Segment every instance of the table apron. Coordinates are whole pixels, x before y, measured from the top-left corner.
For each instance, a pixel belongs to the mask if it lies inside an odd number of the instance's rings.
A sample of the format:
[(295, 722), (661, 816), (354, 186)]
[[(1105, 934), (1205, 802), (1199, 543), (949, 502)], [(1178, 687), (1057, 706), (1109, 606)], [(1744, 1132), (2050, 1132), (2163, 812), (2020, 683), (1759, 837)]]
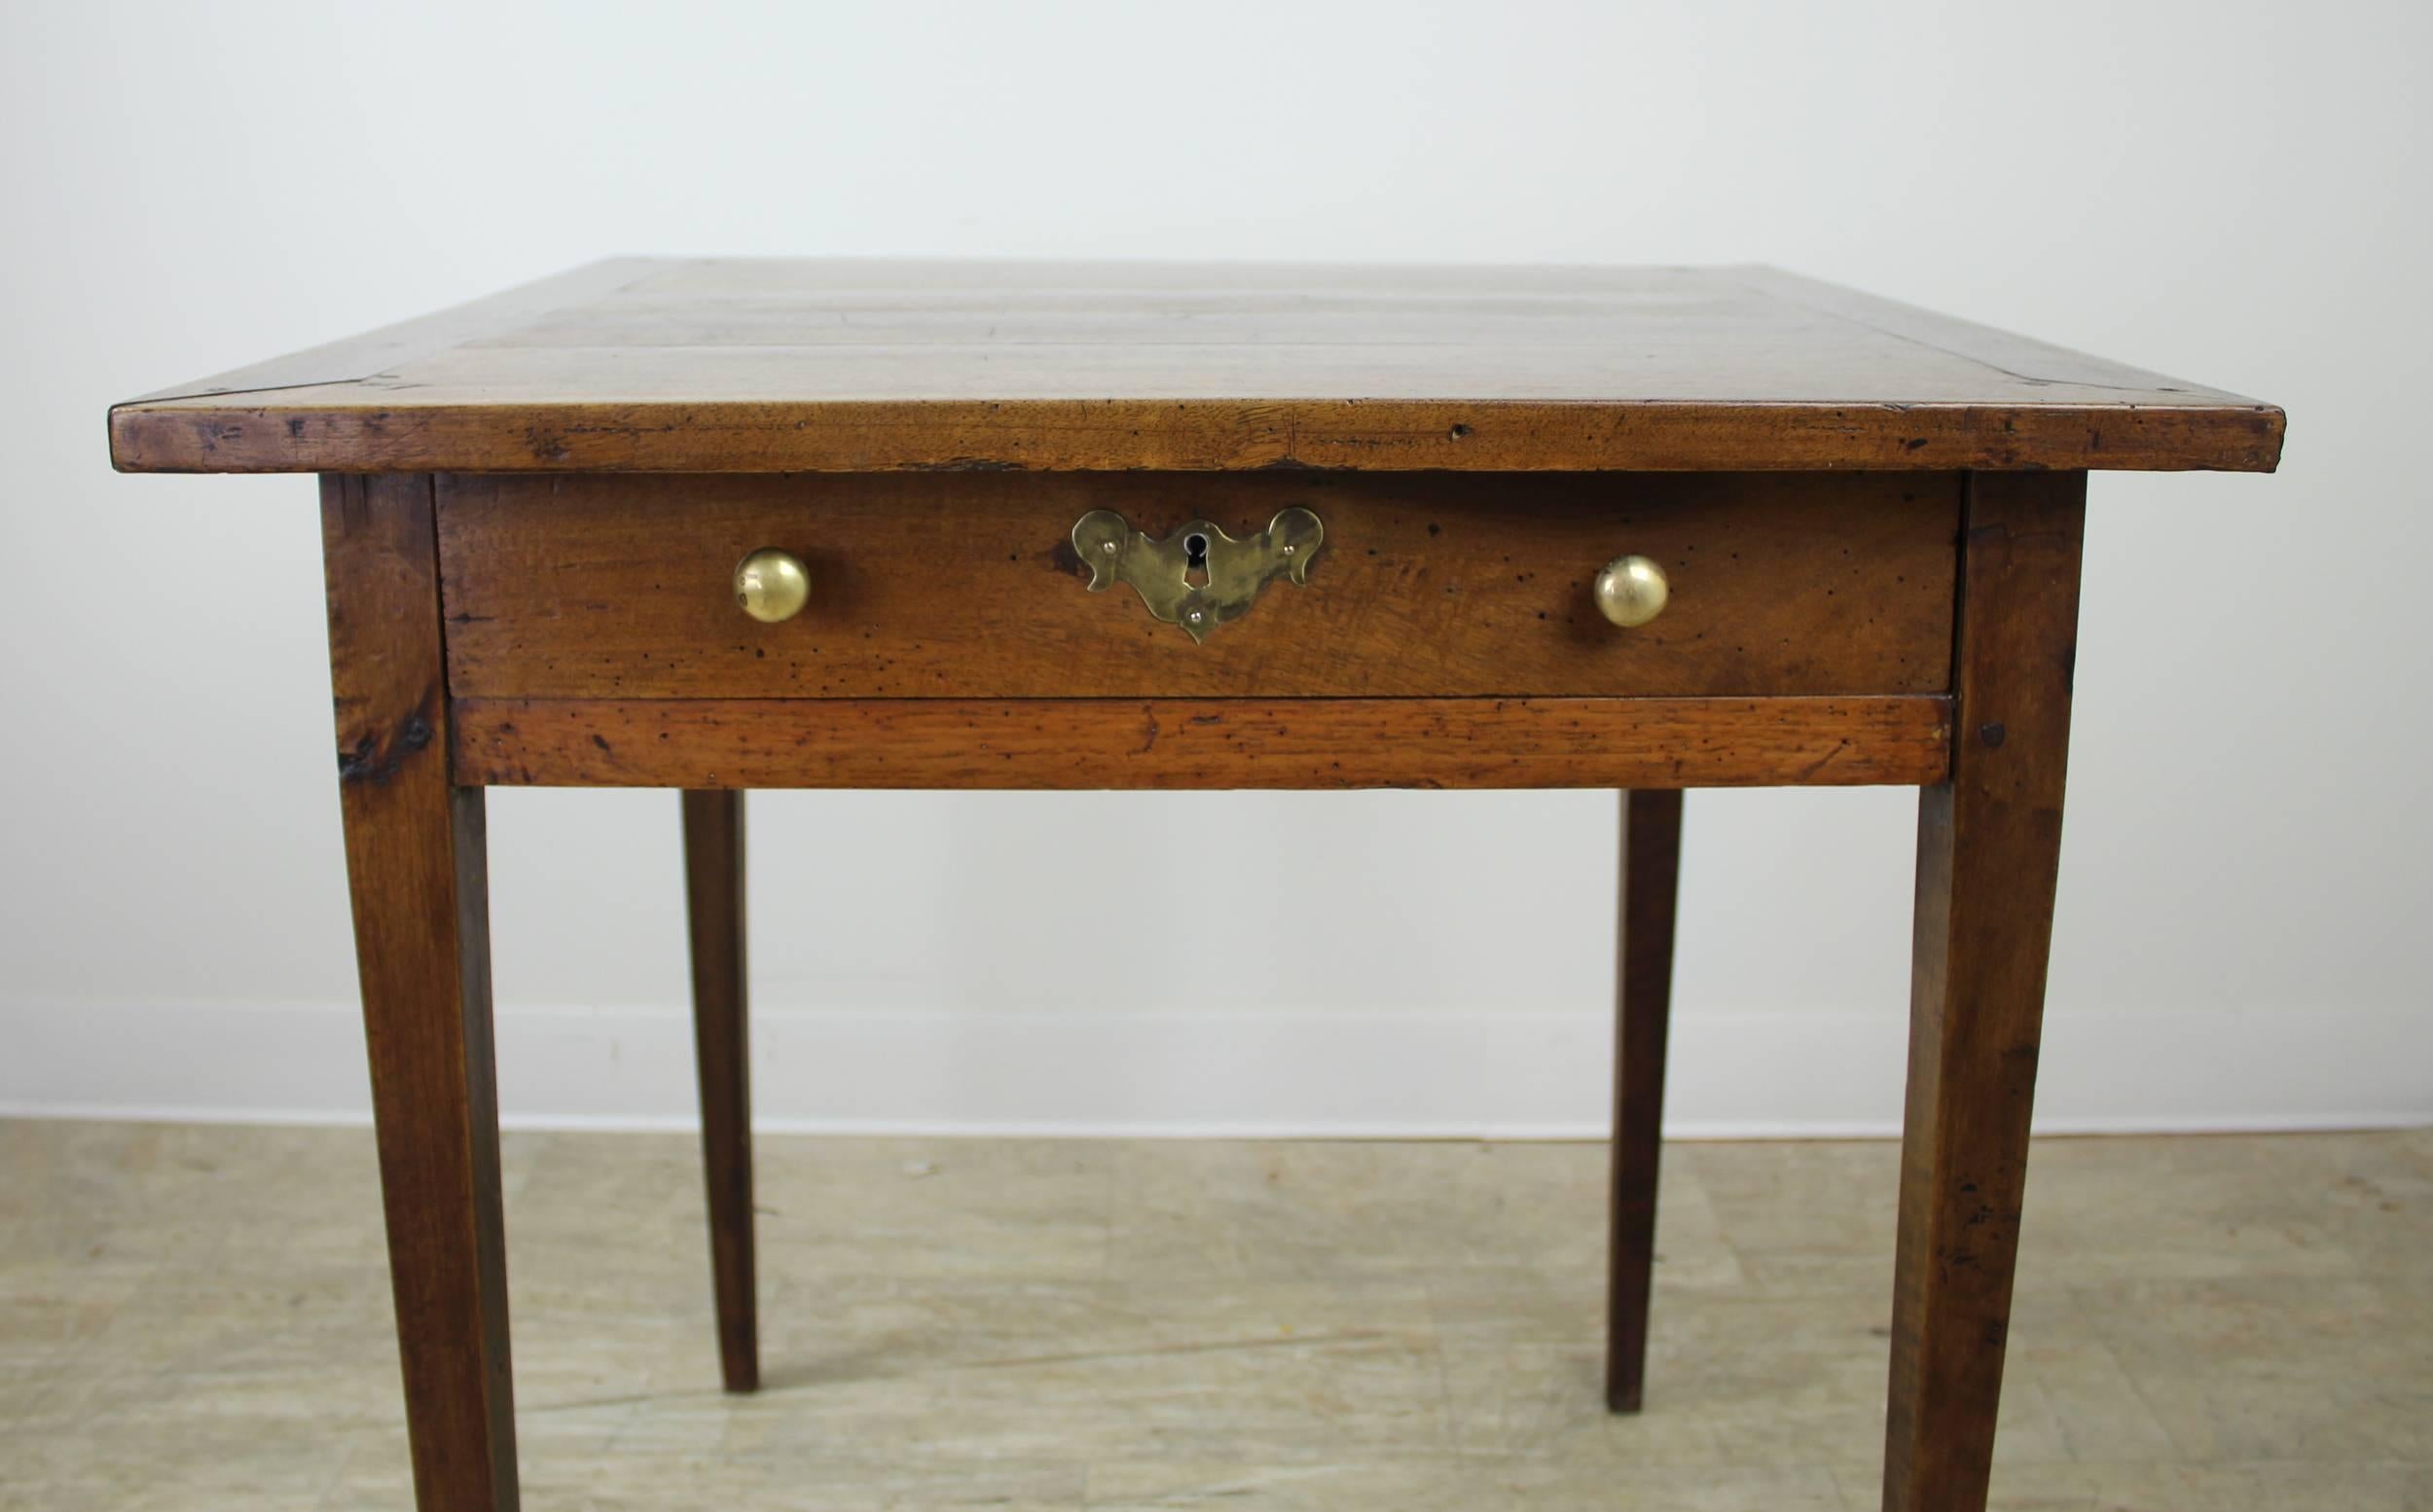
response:
[(593, 700), (454, 699), (449, 720), (454, 779), (461, 786), (599, 786), (702, 789), (753, 788), (1039, 789), (1650, 788), (1811, 785), (1924, 785), (1945, 780), (1950, 765), (1951, 702), (1940, 695), (1840, 698), (1434, 699)]

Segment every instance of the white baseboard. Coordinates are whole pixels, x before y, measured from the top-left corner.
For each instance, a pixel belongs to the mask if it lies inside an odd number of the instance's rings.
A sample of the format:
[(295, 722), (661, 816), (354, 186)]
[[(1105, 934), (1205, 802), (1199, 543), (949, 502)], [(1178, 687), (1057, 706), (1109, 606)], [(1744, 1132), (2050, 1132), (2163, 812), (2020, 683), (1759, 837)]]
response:
[[(1601, 1138), (1610, 1117), (1611, 1022), (1603, 1012), (1519, 1009), (1389, 1014), (1249, 1009), (1217, 1013), (1067, 1013), (1027, 1009), (861, 1012), (757, 1010), (752, 1024), (755, 1124), (775, 1132), (1111, 1136)], [(2433, 1123), (2433, 1017), (2320, 1012), (2266, 1015), (2059, 1010), (2048, 1016), (2039, 1130), (2079, 1133), (2379, 1127)], [(0, 1115), (358, 1125), (369, 1118), (361, 1034), (352, 1004), (0, 1002)], [(1876, 1137), (1898, 1132), (1905, 1026), (1899, 1015), (1684, 1010), (1675, 1015), (1666, 1130), (1688, 1138)], [(695, 1116), (689, 1020), (677, 1009), (564, 1009), (502, 1007), (497, 1031), (504, 1122), (522, 1128), (690, 1128)]]

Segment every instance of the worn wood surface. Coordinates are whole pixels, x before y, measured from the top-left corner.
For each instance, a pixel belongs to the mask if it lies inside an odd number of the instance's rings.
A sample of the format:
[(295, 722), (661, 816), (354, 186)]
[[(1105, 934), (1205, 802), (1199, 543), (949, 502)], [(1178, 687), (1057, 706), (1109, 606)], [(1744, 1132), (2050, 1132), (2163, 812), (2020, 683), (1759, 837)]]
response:
[[(1612, 475), (1604, 476), (1103, 475), (911, 477), (442, 478), (440, 522), (452, 687), (460, 697), (703, 698), (1764, 695), (1941, 693), (1948, 686), (1959, 475)], [(1247, 537), (1290, 504), (1317, 511), (1326, 531), (1304, 585), (1272, 583), (1249, 612), (1196, 644), (1178, 627), (1153, 620), (1128, 585), (1094, 594), (1069, 538), (1077, 518), (1103, 507), (1162, 537), (1197, 517)], [(730, 580), (738, 559), (766, 545), (802, 557), (812, 577), (812, 602), (793, 620), (763, 626), (737, 608)], [(1629, 551), (1655, 558), (1672, 578), (1672, 601), (1653, 623), (1624, 631), (1598, 615), (1589, 585), (1609, 560)]]
[(2019, 1224), (2062, 821), (2086, 479), (2083, 473), (1974, 477), (1967, 503), (1950, 778), (1921, 793), (1909, 1064), (1903, 1148), (1884, 1504), (1888, 1512), (1979, 1512), (1986, 1503)]
[(415, 1486), (423, 1512), (501, 1512), (518, 1504), (491, 1025), (483, 793), (452, 786), (430, 480), (411, 477), (323, 480), (322, 507), (341, 798)]
[(749, 1073), (744, 794), (738, 791), (686, 791), (681, 799), (688, 924), (704, 1165), (722, 1379), (730, 1392), (753, 1392), (759, 1384)]
[(1622, 794), (1614, 1125), (1610, 1186), (1609, 1286), (1606, 1399), (1610, 1411), (1634, 1414), (1642, 1406), (1651, 1299), (1684, 797), (1680, 790), (1639, 789)]
[(1483, 788), (1906, 784), (1941, 780), (1948, 768), (1948, 702), (1938, 696), (1863, 699), (1689, 700), (1277, 700), (463, 701), (454, 714), (457, 780), (484, 785), (780, 788), (1176, 789), (1418, 787)]
[(409, 363), (423, 361), (461, 345), (508, 333), (561, 310), (579, 307), (626, 286), (657, 275), (666, 266), (660, 259), (617, 258), (596, 262), (422, 316), (284, 355), (214, 378), (176, 384), (128, 403), (137, 407), (173, 400), (221, 400), (236, 396), (349, 385)]
[(2275, 408), (1763, 269), (1333, 267), (714, 260), (606, 264), (457, 311), (128, 402), (111, 412), (113, 460), (126, 471), (529, 471), (1239, 470), (1265, 467), (1499, 470), (2272, 468), (2283, 423)]

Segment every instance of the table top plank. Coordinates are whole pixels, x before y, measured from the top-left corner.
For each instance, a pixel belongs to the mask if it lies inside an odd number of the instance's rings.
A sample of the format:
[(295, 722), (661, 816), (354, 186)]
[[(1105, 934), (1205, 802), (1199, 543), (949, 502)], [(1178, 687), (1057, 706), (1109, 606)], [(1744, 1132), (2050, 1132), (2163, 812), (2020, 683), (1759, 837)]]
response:
[(1321, 467), (1486, 470), (1949, 468), (2272, 468), (2284, 424), (2276, 408), (1765, 268), (1405, 267), (738, 259), (617, 259), (382, 331), (132, 400), (111, 411), (113, 460), (125, 471), (798, 471)]
[(370, 381), (411, 362), (426, 359), (493, 332), (510, 330), (566, 307), (579, 307), (620, 287), (666, 270), (661, 259), (607, 259), (427, 315), (274, 358), (232, 372), (172, 386), (116, 406), (114, 412), (144, 409), (185, 400), (210, 401), (275, 390), (307, 390), (325, 385), (341, 388)]

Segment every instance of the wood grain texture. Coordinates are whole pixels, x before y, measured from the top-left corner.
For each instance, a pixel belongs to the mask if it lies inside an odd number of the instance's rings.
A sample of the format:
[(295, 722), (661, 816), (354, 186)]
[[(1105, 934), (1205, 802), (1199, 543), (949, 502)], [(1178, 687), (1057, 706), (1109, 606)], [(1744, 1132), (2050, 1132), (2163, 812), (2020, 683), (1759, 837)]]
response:
[(626, 258), (603, 260), (433, 313), (217, 376), (177, 384), (129, 402), (138, 407), (183, 400), (220, 401), (230, 397), (381, 381), (406, 363), (427, 360), (453, 348), (551, 317), (553, 312), (585, 306), (624, 286), (664, 273), (668, 265), (663, 260)]
[(1623, 793), (1621, 866), (1618, 895), (1618, 944), (1614, 1126), (1610, 1185), (1609, 1285), (1606, 1400), (1610, 1411), (1634, 1414), (1642, 1408), (1650, 1314), (1684, 798), (1679, 790), (1638, 790)]
[(2083, 474), (1974, 477), (1967, 505), (1951, 778), (1921, 793), (1909, 1062), (1903, 1149), (1884, 1505), (1888, 1512), (1980, 1512), (1986, 1501), (2021, 1208), (2062, 821), (2086, 480)]
[[(453, 691), (476, 698), (1678, 696), (1943, 693), (1948, 686), (1959, 475), (1335, 475), (443, 478), (440, 523)], [(1197, 516), (1244, 537), (1291, 504), (1316, 510), (1327, 532), (1305, 585), (1271, 584), (1251, 611), (1200, 643), (1151, 617), (1129, 586), (1093, 594), (1069, 537), (1081, 515), (1105, 507), (1162, 537)], [(764, 626), (738, 610), (730, 585), (736, 561), (766, 545), (794, 552), (810, 569), (813, 601), (796, 619)], [(1595, 573), (1625, 551), (1652, 557), (1671, 574), (1672, 602), (1653, 623), (1625, 632), (1597, 614), (1590, 590)]]
[(722, 1378), (729, 1392), (753, 1392), (759, 1386), (749, 1062), (744, 794), (737, 791), (686, 791), (681, 800), (689, 941), (704, 1164)]
[(708, 788), (1244, 789), (1398, 787), (1498, 788), (1906, 784), (1942, 781), (1948, 765), (1948, 702), (1937, 696), (1866, 699), (1685, 700), (1289, 700), (460, 701), (454, 713), (455, 777), (466, 784)]
[(513, 1509), (518, 1501), (491, 1024), (483, 793), (452, 786), (430, 479), (324, 479), (322, 508), (341, 797), (416, 1494), (423, 1512)]
[[(110, 414), (114, 462), (125, 471), (530, 471), (1246, 470), (1265, 467), (1494, 470), (2272, 468), (2283, 419), (2275, 408), (1760, 269), (1334, 267), (717, 260), (614, 267), (568, 275), (585, 298), (532, 297), (471, 316), (459, 312), (120, 405)], [(307, 382), (351, 355), (356, 371)]]

